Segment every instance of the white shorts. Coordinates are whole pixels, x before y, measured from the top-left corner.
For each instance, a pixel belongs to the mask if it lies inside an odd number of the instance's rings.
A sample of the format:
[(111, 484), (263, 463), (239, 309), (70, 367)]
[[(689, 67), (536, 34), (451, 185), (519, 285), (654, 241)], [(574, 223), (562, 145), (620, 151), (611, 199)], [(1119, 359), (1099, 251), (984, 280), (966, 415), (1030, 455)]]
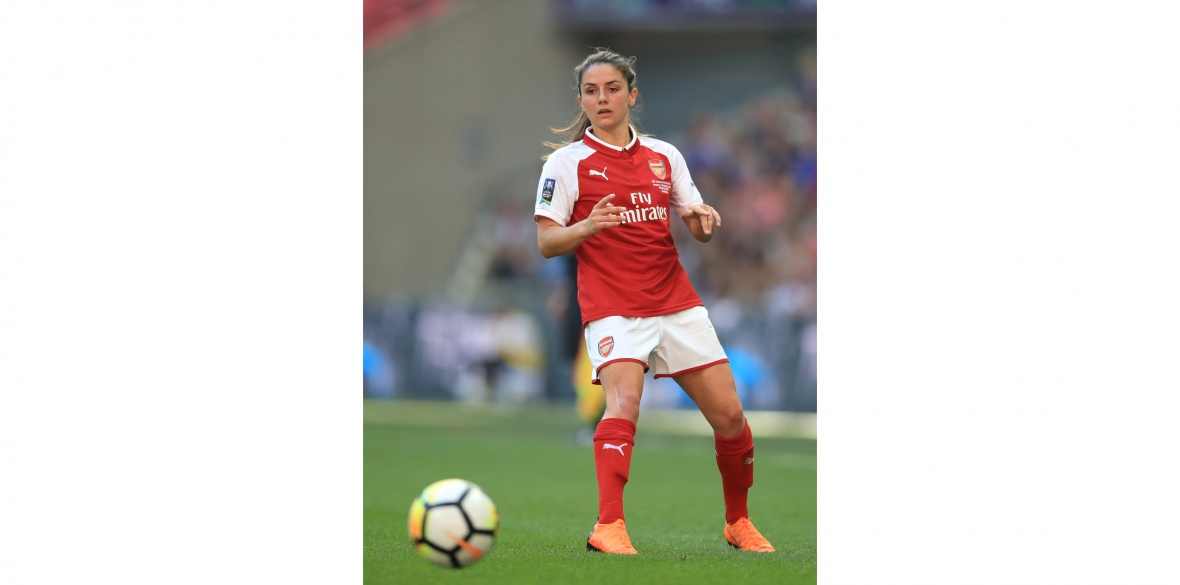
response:
[(631, 317), (611, 316), (588, 322), (584, 330), (588, 352), (593, 368), (593, 384), (600, 384), (598, 373), (603, 366), (620, 361), (631, 361), (643, 364), (645, 373), (655, 366), (655, 378), (672, 377), (728, 361), (721, 344), (703, 305), (670, 314), (656, 317)]

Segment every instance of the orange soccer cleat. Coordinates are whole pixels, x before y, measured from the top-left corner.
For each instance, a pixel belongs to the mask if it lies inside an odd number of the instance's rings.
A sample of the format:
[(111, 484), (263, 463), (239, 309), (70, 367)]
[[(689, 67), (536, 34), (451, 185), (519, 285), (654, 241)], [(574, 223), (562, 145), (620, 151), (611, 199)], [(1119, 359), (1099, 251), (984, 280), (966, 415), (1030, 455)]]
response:
[(593, 530), (587, 538), (587, 550), (602, 552), (608, 554), (639, 554), (632, 546), (623, 520), (619, 519), (609, 524), (596, 524)]
[(725, 525), (724, 534), (727, 541), (733, 547), (744, 551), (763, 552), (775, 552), (774, 548), (759, 532), (748, 518), (742, 517), (733, 523)]

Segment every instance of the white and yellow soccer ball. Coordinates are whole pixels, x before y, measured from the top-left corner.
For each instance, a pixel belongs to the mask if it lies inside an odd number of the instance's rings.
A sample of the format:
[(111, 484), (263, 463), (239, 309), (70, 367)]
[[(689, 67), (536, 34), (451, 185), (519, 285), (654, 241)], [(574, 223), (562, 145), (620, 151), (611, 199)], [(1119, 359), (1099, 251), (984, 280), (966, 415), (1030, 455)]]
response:
[(479, 486), (466, 480), (453, 478), (438, 481), (427, 486), (415, 499), (410, 507), (409, 520), (409, 533), (415, 548), (421, 556), (441, 566), (453, 568), (467, 567), (478, 561), (488, 552), (498, 535), (500, 520), (496, 505)]

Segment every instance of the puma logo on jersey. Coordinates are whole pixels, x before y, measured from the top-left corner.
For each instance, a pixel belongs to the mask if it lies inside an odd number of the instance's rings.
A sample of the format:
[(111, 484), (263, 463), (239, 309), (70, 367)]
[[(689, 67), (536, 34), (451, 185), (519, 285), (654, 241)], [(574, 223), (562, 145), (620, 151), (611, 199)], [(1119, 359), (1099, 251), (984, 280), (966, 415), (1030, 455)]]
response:
[(591, 169), (589, 171), (589, 175), (592, 176), (598, 175), (603, 177), (605, 181), (610, 179), (606, 176), (606, 171), (608, 167), (604, 167), (603, 171), (598, 171)]
[(747, 465), (749, 465), (753, 463), (754, 462), (754, 458), (752, 457), (745, 459), (744, 463)]
[(617, 449), (621, 455), (626, 455), (623, 451), (623, 447), (627, 446), (629, 443), (624, 443), (620, 445), (614, 445), (609, 443), (605, 443), (602, 448), (605, 449)]

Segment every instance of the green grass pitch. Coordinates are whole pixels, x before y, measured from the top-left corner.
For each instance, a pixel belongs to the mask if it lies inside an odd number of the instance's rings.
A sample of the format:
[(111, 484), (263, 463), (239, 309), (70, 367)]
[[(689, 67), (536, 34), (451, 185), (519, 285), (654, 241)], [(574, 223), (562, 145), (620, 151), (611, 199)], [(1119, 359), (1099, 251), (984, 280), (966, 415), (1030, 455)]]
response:
[[(597, 499), (592, 450), (573, 441), (579, 423), (572, 407), (534, 407), (512, 410), (439, 403), (366, 401), (364, 409), (364, 577), (366, 583), (432, 584), (441, 583), (536, 585), (571, 584), (673, 583), (683, 585), (816, 583), (817, 576), (816, 511), (816, 441), (760, 436), (754, 424), (756, 469), (749, 502), (752, 520), (778, 550), (770, 554), (746, 553), (729, 548), (722, 535), (724, 509), (711, 436), (646, 429), (641, 416), (625, 503), (629, 534), (640, 556), (613, 556), (585, 551), (585, 539), (595, 520)], [(488, 555), (471, 567), (450, 570), (430, 564), (413, 550), (406, 530), (410, 502), (428, 483), (452, 476), (478, 483), (496, 503), (501, 516), (501, 533)]]

